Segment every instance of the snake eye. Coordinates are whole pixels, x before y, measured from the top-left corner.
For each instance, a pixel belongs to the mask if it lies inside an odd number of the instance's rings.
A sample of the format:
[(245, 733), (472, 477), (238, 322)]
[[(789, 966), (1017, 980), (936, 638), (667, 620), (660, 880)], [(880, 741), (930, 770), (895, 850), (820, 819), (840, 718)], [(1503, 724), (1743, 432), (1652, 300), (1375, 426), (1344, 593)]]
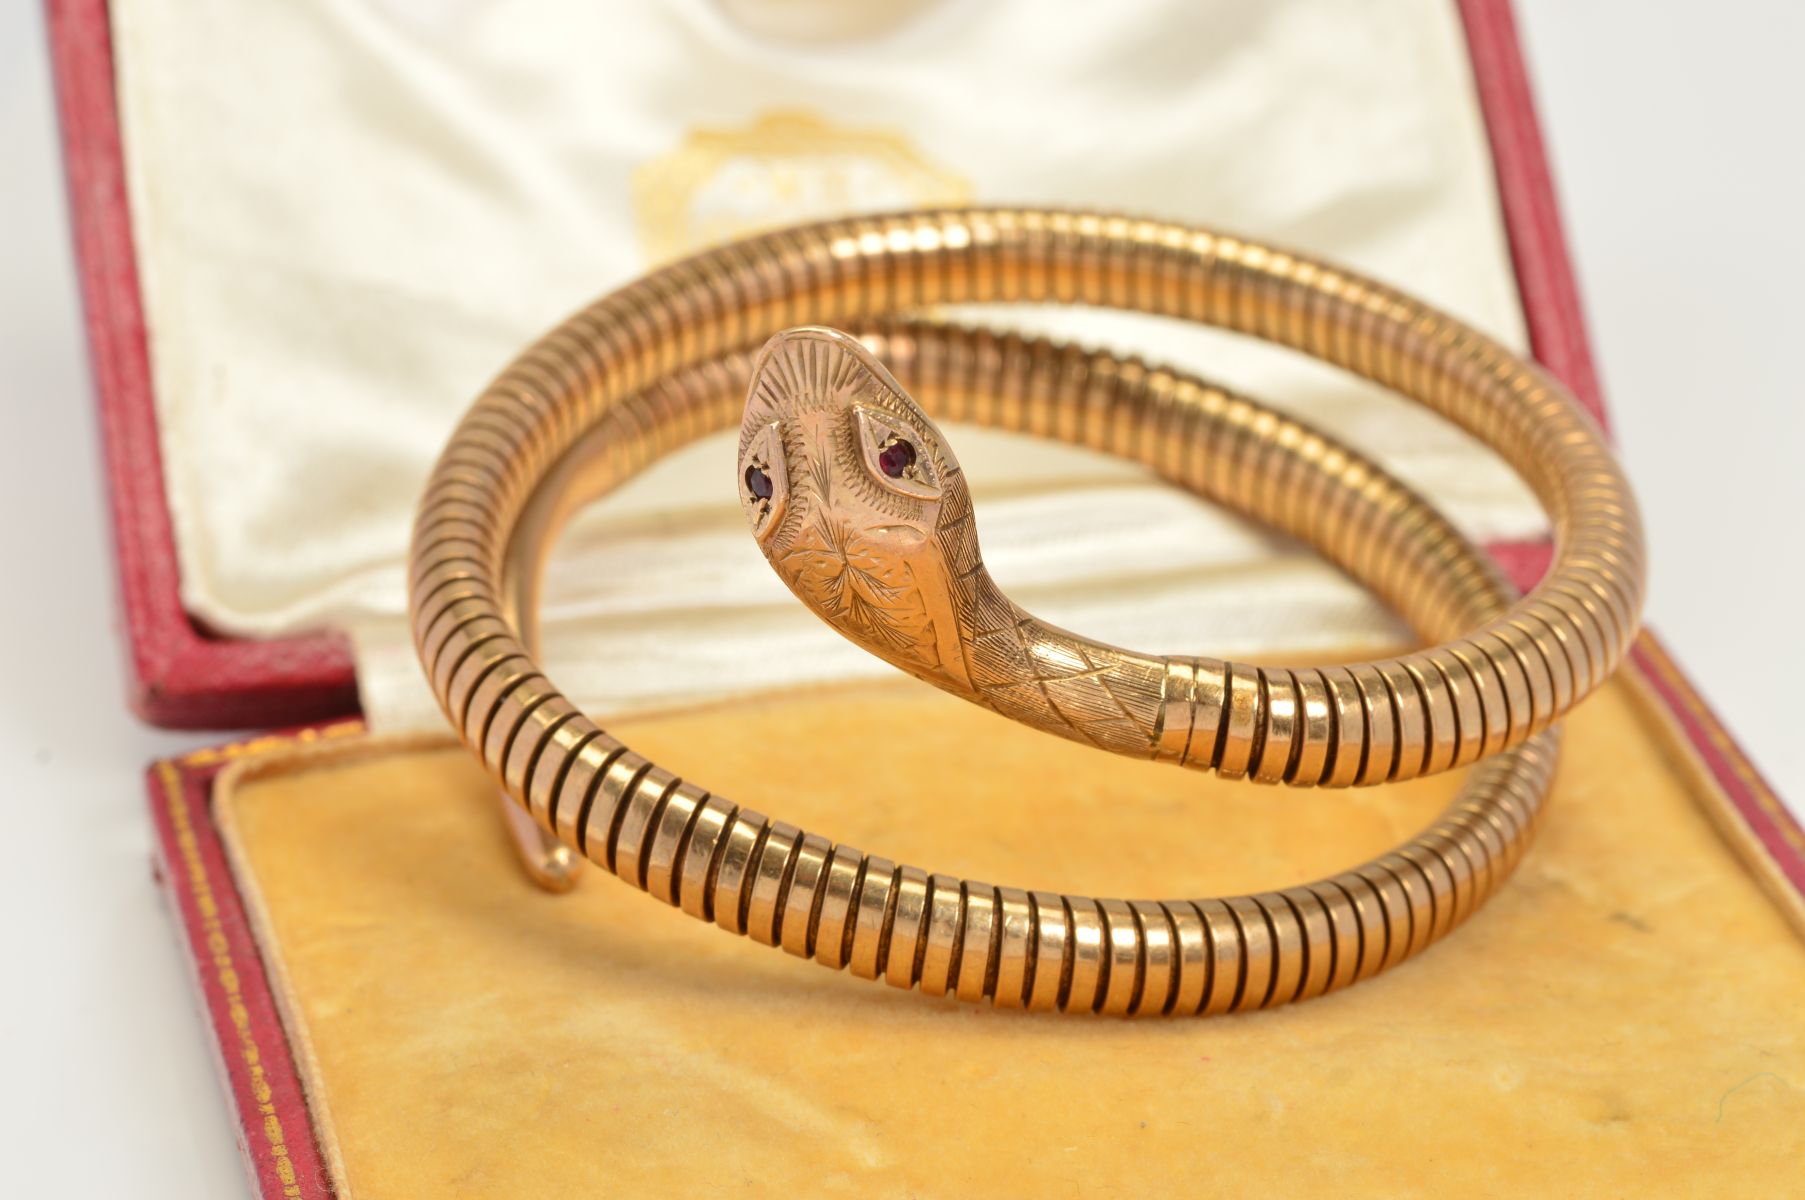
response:
[(780, 432), (775, 422), (757, 431), (748, 442), (741, 456), (739, 479), (739, 496), (753, 533), (761, 539), (776, 527), (781, 518), (788, 495), (787, 475)]
[(915, 463), (918, 457), (912, 442), (902, 438), (892, 438), (878, 453), (877, 458), (878, 466), (883, 473), (891, 478), (902, 478)]
[(917, 499), (932, 500), (939, 496), (939, 486), (932, 457), (927, 453), (918, 435), (900, 420), (873, 408), (859, 406), (853, 409), (863, 456), (868, 472), (889, 490)]

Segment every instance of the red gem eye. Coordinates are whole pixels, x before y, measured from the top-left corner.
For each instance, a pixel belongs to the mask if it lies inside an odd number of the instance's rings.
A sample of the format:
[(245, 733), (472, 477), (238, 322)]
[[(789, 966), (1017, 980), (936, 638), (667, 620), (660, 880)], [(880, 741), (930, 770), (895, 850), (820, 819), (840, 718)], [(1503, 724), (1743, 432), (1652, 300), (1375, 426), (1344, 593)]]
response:
[(752, 496), (761, 501), (769, 500), (773, 494), (773, 484), (768, 474), (756, 465), (749, 465), (746, 469), (744, 478), (747, 489)]
[(908, 469), (915, 464), (917, 456), (913, 444), (906, 440), (898, 438), (891, 441), (881, 449), (877, 457), (879, 467), (890, 478), (901, 478)]

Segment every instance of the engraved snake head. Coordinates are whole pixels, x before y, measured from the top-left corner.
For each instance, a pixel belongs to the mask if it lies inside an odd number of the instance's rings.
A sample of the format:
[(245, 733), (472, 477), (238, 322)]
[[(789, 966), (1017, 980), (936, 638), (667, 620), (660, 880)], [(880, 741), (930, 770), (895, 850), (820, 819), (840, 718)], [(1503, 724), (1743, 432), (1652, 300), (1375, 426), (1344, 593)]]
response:
[(738, 487), (742, 508), (766, 558), (797, 597), (847, 637), (916, 674), (941, 671), (953, 630), (957, 558), (942, 529), (948, 509), (969, 515), (969, 501), (956, 459), (939, 431), (873, 354), (849, 334), (822, 327), (803, 327), (780, 332), (766, 344), (755, 363), (740, 433)]

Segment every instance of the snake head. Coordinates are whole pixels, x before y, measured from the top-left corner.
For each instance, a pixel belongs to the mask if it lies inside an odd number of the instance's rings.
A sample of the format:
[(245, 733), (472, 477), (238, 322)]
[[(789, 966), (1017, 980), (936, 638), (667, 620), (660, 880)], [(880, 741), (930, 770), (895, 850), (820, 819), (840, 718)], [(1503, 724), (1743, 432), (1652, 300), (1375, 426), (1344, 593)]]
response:
[(851, 335), (824, 327), (801, 327), (781, 332), (770, 339), (756, 359), (741, 428), (738, 485), (742, 509), (767, 556), (780, 556), (814, 533), (849, 532), (875, 549), (880, 544), (904, 553), (933, 536), (947, 479), (959, 469), (940, 432), (876, 357)]
[(795, 595), (845, 636), (918, 675), (940, 670), (956, 628), (953, 598), (960, 563), (977, 558), (970, 524), (947, 521), (970, 510), (957, 462), (939, 431), (878, 360), (855, 338), (830, 328), (804, 327), (780, 332), (768, 342), (756, 360), (741, 428), (738, 488), (743, 510), (767, 560)]

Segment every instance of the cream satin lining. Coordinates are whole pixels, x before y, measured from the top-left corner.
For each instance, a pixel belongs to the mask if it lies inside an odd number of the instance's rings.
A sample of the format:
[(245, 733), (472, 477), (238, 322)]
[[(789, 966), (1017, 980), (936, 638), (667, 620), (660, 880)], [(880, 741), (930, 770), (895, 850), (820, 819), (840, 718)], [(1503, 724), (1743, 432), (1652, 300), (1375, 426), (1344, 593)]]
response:
[[(514, 0), (113, 0), (121, 113), (185, 602), (198, 619), (224, 632), (261, 638), (326, 626), (353, 632), (368, 715), (383, 728), (439, 723), (407, 647), (402, 579), (409, 515), (430, 462), (466, 401), (530, 336), (662, 255), (735, 230), (852, 209), (962, 200), (1072, 203), (1192, 219), (1334, 256), (1404, 285), (1516, 344), (1522, 325), (1458, 18), (1448, 0), (1156, 0), (1068, 8), (1025, 0), (916, 2), (837, 41), (792, 42), (752, 19), (758, 0), (605, 5)], [(1386, 627), (1374, 605), (1323, 566), (1115, 463), (1014, 438), (961, 432), (957, 443), (975, 484), (988, 559), (1004, 585), (1050, 618), (1114, 641), (1223, 654), (1346, 642)], [(822, 629), (772, 579), (740, 525), (725, 441), (682, 454), (578, 525), (553, 573), (547, 654), (570, 694), (606, 712), (887, 670)], [(1150, 352), (1278, 401), (1372, 450), (1481, 537), (1523, 537), (1542, 525), (1528, 492), (1476, 443), (1417, 411), (1289, 356), (1176, 326), (1088, 312), (1029, 316), (1085, 339)]]

